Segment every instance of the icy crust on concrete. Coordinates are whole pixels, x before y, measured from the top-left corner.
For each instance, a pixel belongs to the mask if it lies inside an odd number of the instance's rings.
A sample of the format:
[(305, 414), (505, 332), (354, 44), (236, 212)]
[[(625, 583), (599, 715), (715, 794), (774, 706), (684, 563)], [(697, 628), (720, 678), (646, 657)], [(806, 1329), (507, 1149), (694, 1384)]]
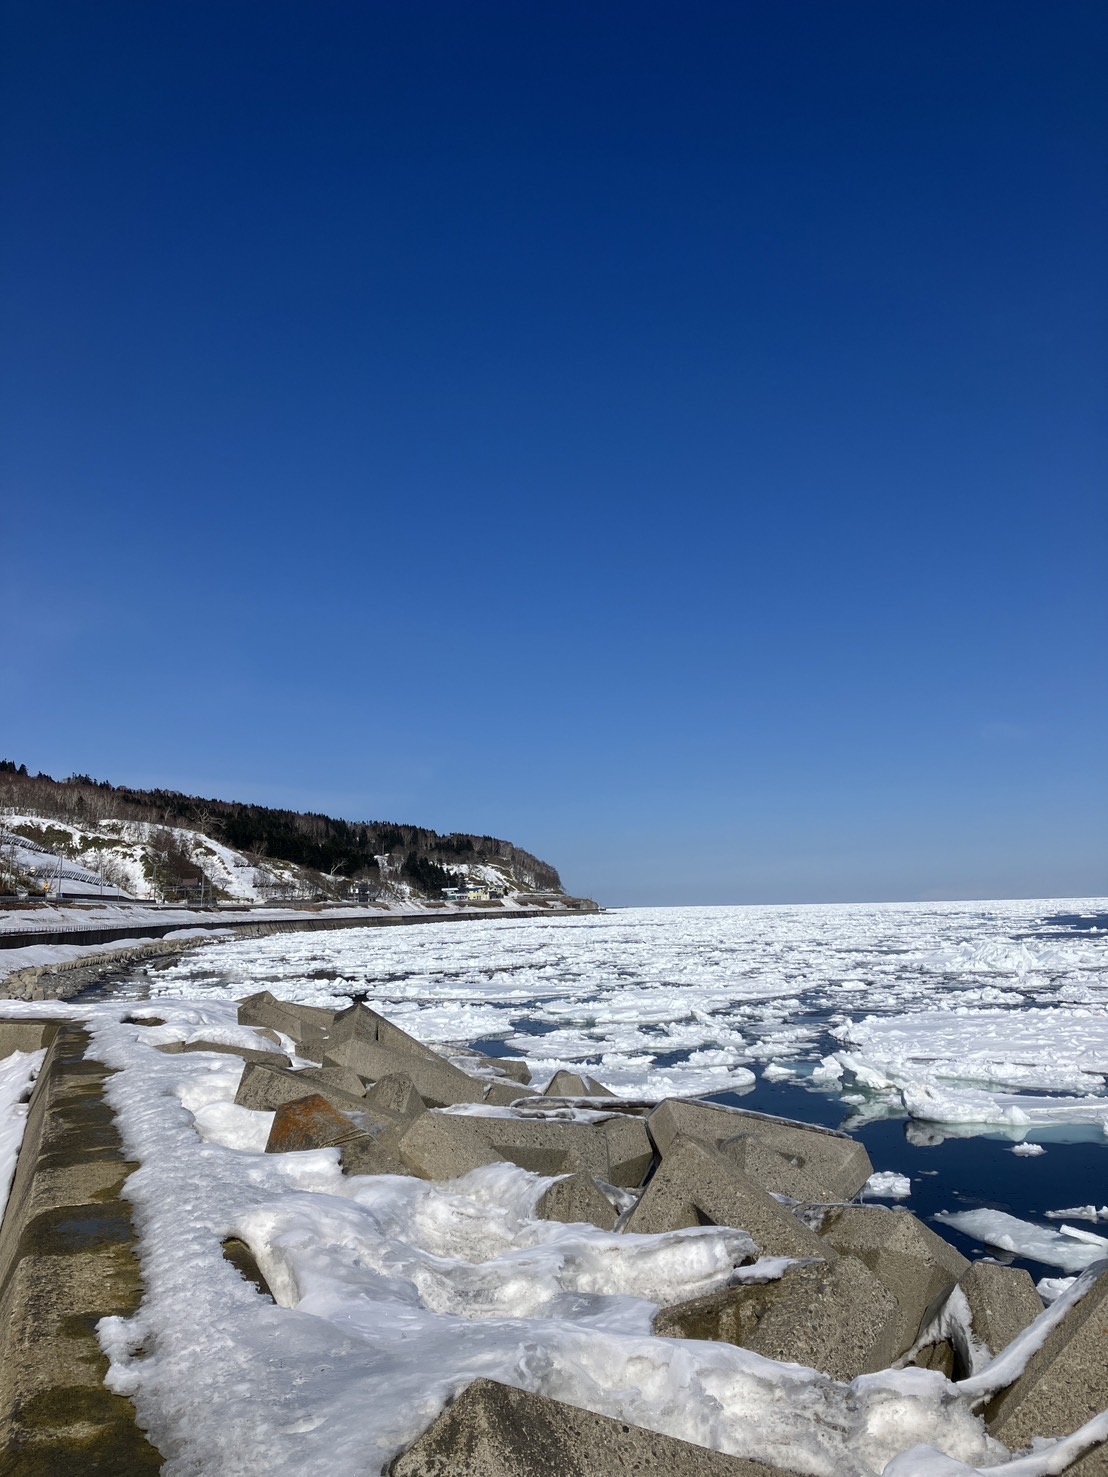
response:
[(26, 1124), (28, 1094), (45, 1056), (44, 1049), (32, 1052), (17, 1051), (0, 1060), (0, 1223), (2, 1221)]
[(1043, 925), (1050, 914), (1104, 911), (1103, 900), (981, 903), (631, 910), (497, 927), (496, 923), (274, 938), (216, 944), (198, 957), (184, 956), (150, 982), (155, 992), (234, 998), (265, 987), (284, 998), (334, 1007), (369, 989), (376, 1007), (418, 1038), (443, 1045), (493, 1038), (527, 1060), (538, 1087), (560, 1070), (592, 1072), (620, 1095), (649, 1097), (743, 1091), (760, 1070), (768, 1080), (795, 1077), (846, 1095), (861, 1119), (896, 1111), (955, 1133), (1002, 1132), (1019, 1141), (1044, 1123), (1108, 1124), (1108, 938)]
[[(1108, 1264), (1102, 1259), (1098, 1264), (1092, 1265), (1058, 1294), (1049, 1307), (983, 1367), (959, 1382), (957, 1387), (963, 1396), (979, 1406), (1011, 1385), (1027, 1368), (1032, 1358), (1047, 1342), (1050, 1336), (1070, 1311), (1087, 1295), (1093, 1291), (1098, 1278), (1108, 1271)], [(1095, 1425), (1108, 1437), (1108, 1410), (1096, 1417)]]

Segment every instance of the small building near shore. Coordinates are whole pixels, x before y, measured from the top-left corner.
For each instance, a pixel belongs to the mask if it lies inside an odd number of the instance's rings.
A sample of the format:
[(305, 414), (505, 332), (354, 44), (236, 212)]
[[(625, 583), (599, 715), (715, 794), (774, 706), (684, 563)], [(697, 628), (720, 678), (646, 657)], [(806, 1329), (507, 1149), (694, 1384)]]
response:
[[(441, 889), (444, 900), (448, 903), (459, 904), (469, 902), (487, 902), (492, 900), (494, 895), (488, 885), (475, 883)], [(503, 892), (497, 892), (495, 896), (499, 897), (503, 896)]]

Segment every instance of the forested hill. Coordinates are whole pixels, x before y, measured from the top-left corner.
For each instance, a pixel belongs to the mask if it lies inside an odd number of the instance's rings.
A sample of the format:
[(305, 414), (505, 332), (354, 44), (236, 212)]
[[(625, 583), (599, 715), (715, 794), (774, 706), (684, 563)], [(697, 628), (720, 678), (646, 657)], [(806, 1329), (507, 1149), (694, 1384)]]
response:
[(384, 821), (353, 822), (322, 815), (189, 795), (170, 790), (139, 790), (76, 774), (60, 781), (44, 774), (30, 775), (25, 765), (4, 759), (0, 763), (0, 808), (57, 819), (89, 830), (108, 820), (145, 823), (159, 827), (181, 827), (196, 831), (247, 855), (285, 862), (336, 878), (383, 882), (383, 871), (430, 895), (462, 879), (467, 868), (487, 862), (509, 872), (519, 885), (530, 890), (556, 892), (563, 890), (557, 870), (509, 842), (492, 837), (459, 833), (441, 834), (423, 827)]

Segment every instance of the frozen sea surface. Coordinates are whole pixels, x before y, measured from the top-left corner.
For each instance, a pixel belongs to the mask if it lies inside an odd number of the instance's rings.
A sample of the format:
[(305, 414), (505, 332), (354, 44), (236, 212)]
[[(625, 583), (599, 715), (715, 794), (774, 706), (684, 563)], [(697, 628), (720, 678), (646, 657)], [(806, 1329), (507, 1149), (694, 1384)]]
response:
[(480, 1045), (493, 1054), (523, 1055), (539, 1080), (562, 1067), (588, 1070), (616, 1090), (659, 1097), (678, 1092), (705, 1095), (751, 1088), (757, 1079), (799, 1081), (842, 1094), (859, 1118), (898, 1114), (958, 1131), (991, 1123), (1022, 1139), (1037, 1125), (1081, 1125), (1094, 1136), (1108, 1125), (1108, 929), (1097, 926), (1104, 902), (1031, 902), (621, 910), (581, 918), (298, 935), (218, 944), (150, 976), (151, 993), (231, 998), (262, 988), (306, 1002), (340, 1005), (363, 998), (422, 1040)]

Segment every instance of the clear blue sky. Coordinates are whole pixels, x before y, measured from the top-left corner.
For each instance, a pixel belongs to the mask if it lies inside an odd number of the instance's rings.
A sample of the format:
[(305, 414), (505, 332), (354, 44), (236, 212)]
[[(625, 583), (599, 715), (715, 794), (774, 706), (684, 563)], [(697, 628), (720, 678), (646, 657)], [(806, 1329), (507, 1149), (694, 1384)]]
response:
[(506, 836), (559, 865), (567, 885), (615, 904), (1075, 894), (1106, 891), (1108, 326), (1108, 8), (1085, 0), (765, 0), (711, 4), (172, 0), (9, 0), (3, 11), (2, 455), (0, 753), (40, 770)]

